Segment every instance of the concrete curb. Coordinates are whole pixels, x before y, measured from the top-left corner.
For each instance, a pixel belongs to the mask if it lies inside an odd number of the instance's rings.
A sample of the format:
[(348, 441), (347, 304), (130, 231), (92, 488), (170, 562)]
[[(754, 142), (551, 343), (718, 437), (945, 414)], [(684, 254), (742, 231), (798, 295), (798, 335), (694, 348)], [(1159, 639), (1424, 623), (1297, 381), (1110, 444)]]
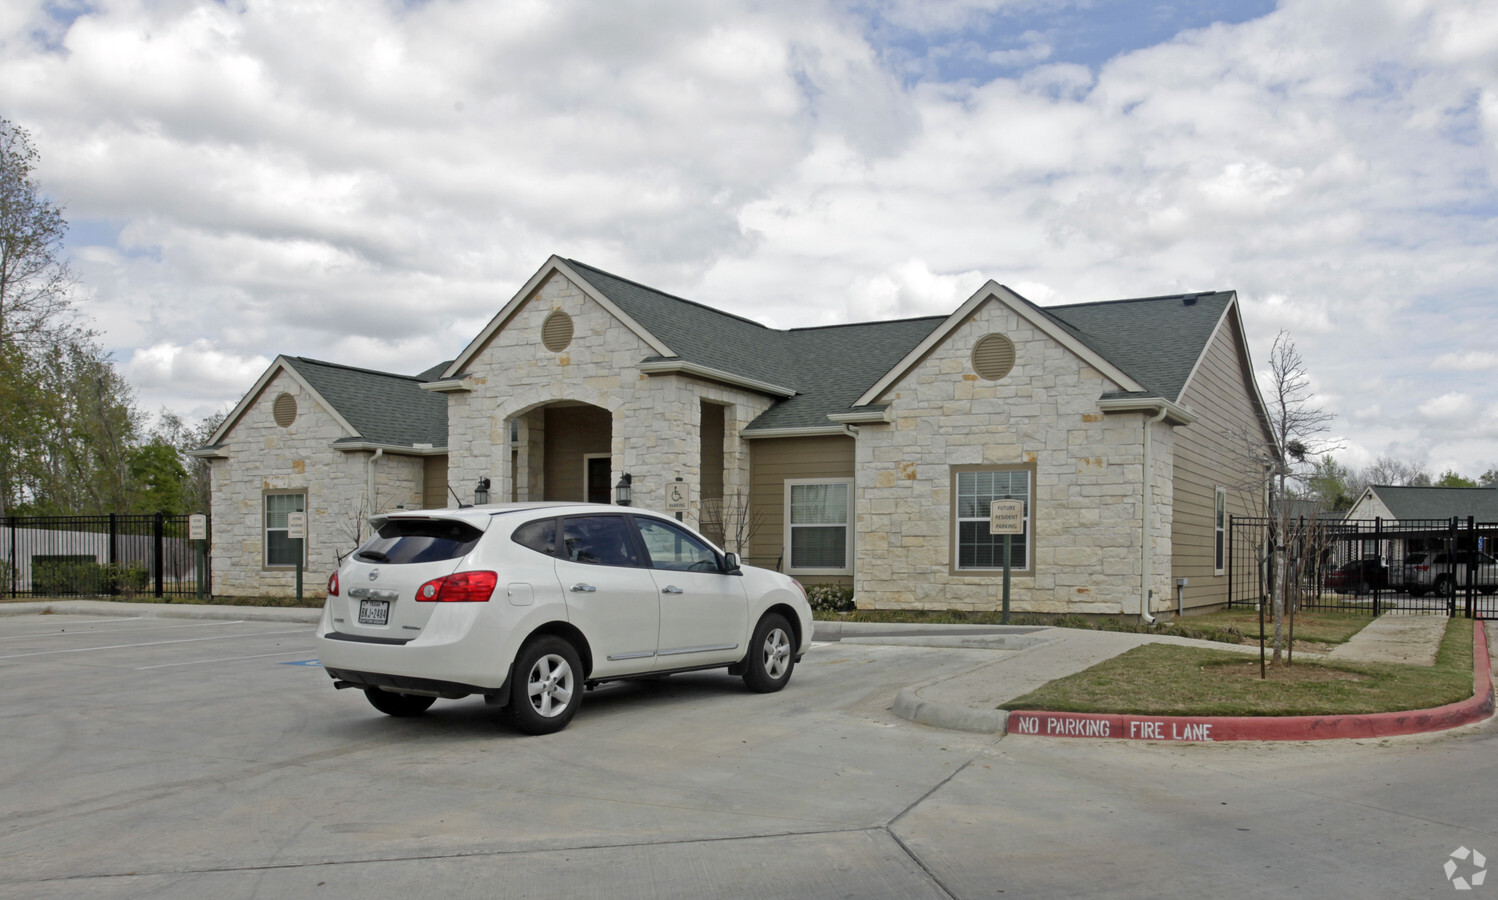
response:
[(277, 621), (316, 624), (321, 616), (321, 609), (192, 604), (138, 603), (94, 600), (55, 600), (51, 601), (27, 601), (0, 603), (0, 616), (34, 614), (169, 618), (239, 621)]
[(1005, 733), (1029, 736), (1211, 742), (1226, 741), (1274, 741), (1388, 737), (1446, 730), (1484, 720), (1494, 713), (1495, 701), (1490, 657), (1483, 620), (1477, 620), (1474, 630), (1474, 690), (1472, 698), (1436, 708), (1361, 715), (1262, 717), (1186, 717), (1064, 713), (1043, 711), (1010, 711), (1005, 721)]

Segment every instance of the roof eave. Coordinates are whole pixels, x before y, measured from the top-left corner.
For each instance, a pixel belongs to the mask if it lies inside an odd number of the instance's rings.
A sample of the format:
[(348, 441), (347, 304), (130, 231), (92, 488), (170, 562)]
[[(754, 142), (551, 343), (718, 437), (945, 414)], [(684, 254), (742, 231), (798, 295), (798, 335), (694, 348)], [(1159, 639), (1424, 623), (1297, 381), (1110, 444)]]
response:
[(412, 444), (398, 444), (358, 440), (360, 441), (336, 441), (331, 444), (332, 448), (342, 452), (364, 452), (383, 451), (390, 454), (423, 457), (448, 455), (447, 446)]
[(639, 366), (641, 372), (648, 375), (681, 374), (742, 388), (782, 398), (789, 398), (798, 394), (794, 389), (679, 359), (665, 359), (642, 362)]
[(1116, 397), (1116, 398), (1099, 398), (1098, 405), (1105, 413), (1158, 413), (1165, 411), (1165, 421), (1172, 425), (1189, 425), (1195, 422), (1197, 417), (1193, 411), (1161, 397)]

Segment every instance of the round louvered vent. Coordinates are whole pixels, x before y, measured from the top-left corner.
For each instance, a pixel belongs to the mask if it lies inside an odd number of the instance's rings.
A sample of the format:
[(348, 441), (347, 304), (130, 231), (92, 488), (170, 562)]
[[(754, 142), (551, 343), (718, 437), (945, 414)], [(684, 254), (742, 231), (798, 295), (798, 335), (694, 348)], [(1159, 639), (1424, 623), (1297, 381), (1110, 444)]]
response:
[(283, 392), (276, 397), (273, 406), (273, 414), (274, 420), (278, 426), (285, 428), (293, 424), (296, 419), (298, 410), (296, 399), (291, 394)]
[(567, 313), (560, 311), (554, 311), (545, 320), (542, 330), (542, 343), (549, 350), (559, 354), (569, 346), (573, 336), (573, 323), (571, 318)]
[(975, 373), (987, 380), (999, 380), (1009, 374), (1015, 364), (1015, 350), (1012, 341), (1000, 334), (989, 334), (978, 341), (972, 352), (972, 366)]

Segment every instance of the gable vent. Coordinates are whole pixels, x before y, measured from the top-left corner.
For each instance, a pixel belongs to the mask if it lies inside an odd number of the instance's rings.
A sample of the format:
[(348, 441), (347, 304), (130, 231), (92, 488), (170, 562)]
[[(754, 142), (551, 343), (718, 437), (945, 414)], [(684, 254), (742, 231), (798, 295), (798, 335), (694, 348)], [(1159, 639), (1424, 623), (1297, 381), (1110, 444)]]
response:
[(572, 318), (566, 313), (559, 310), (551, 313), (543, 323), (542, 332), (542, 343), (550, 352), (559, 353), (566, 349), (570, 344), (574, 333)]
[(972, 352), (972, 367), (974, 372), (986, 380), (999, 380), (1008, 375), (1015, 363), (1015, 349), (1013, 343), (1006, 336), (998, 334), (989, 334), (978, 341)]
[(284, 429), (291, 426), (297, 418), (298, 408), (296, 398), (288, 393), (283, 392), (277, 396), (273, 404), (273, 417), (276, 424)]

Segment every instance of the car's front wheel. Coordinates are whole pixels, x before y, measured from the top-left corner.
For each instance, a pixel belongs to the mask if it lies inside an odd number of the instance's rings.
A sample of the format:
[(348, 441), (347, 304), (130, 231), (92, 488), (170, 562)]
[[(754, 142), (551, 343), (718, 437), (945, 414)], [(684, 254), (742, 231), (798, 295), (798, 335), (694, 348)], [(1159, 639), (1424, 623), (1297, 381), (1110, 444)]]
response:
[(435, 697), (389, 692), (373, 686), (365, 689), (365, 694), (371, 705), (381, 712), (394, 717), (409, 717), (418, 716), (426, 712), (435, 702)]
[(541, 636), (526, 643), (517, 656), (511, 680), (511, 697), (507, 709), (512, 726), (525, 733), (535, 735), (554, 733), (565, 727), (576, 712), (581, 700), (583, 685), (583, 675), (579, 655), (570, 642), (556, 636)]
[(746, 685), (753, 691), (765, 693), (778, 691), (788, 682), (795, 664), (793, 636), (788, 622), (780, 614), (768, 614), (760, 620), (751, 639), (746, 667), (743, 676)]

